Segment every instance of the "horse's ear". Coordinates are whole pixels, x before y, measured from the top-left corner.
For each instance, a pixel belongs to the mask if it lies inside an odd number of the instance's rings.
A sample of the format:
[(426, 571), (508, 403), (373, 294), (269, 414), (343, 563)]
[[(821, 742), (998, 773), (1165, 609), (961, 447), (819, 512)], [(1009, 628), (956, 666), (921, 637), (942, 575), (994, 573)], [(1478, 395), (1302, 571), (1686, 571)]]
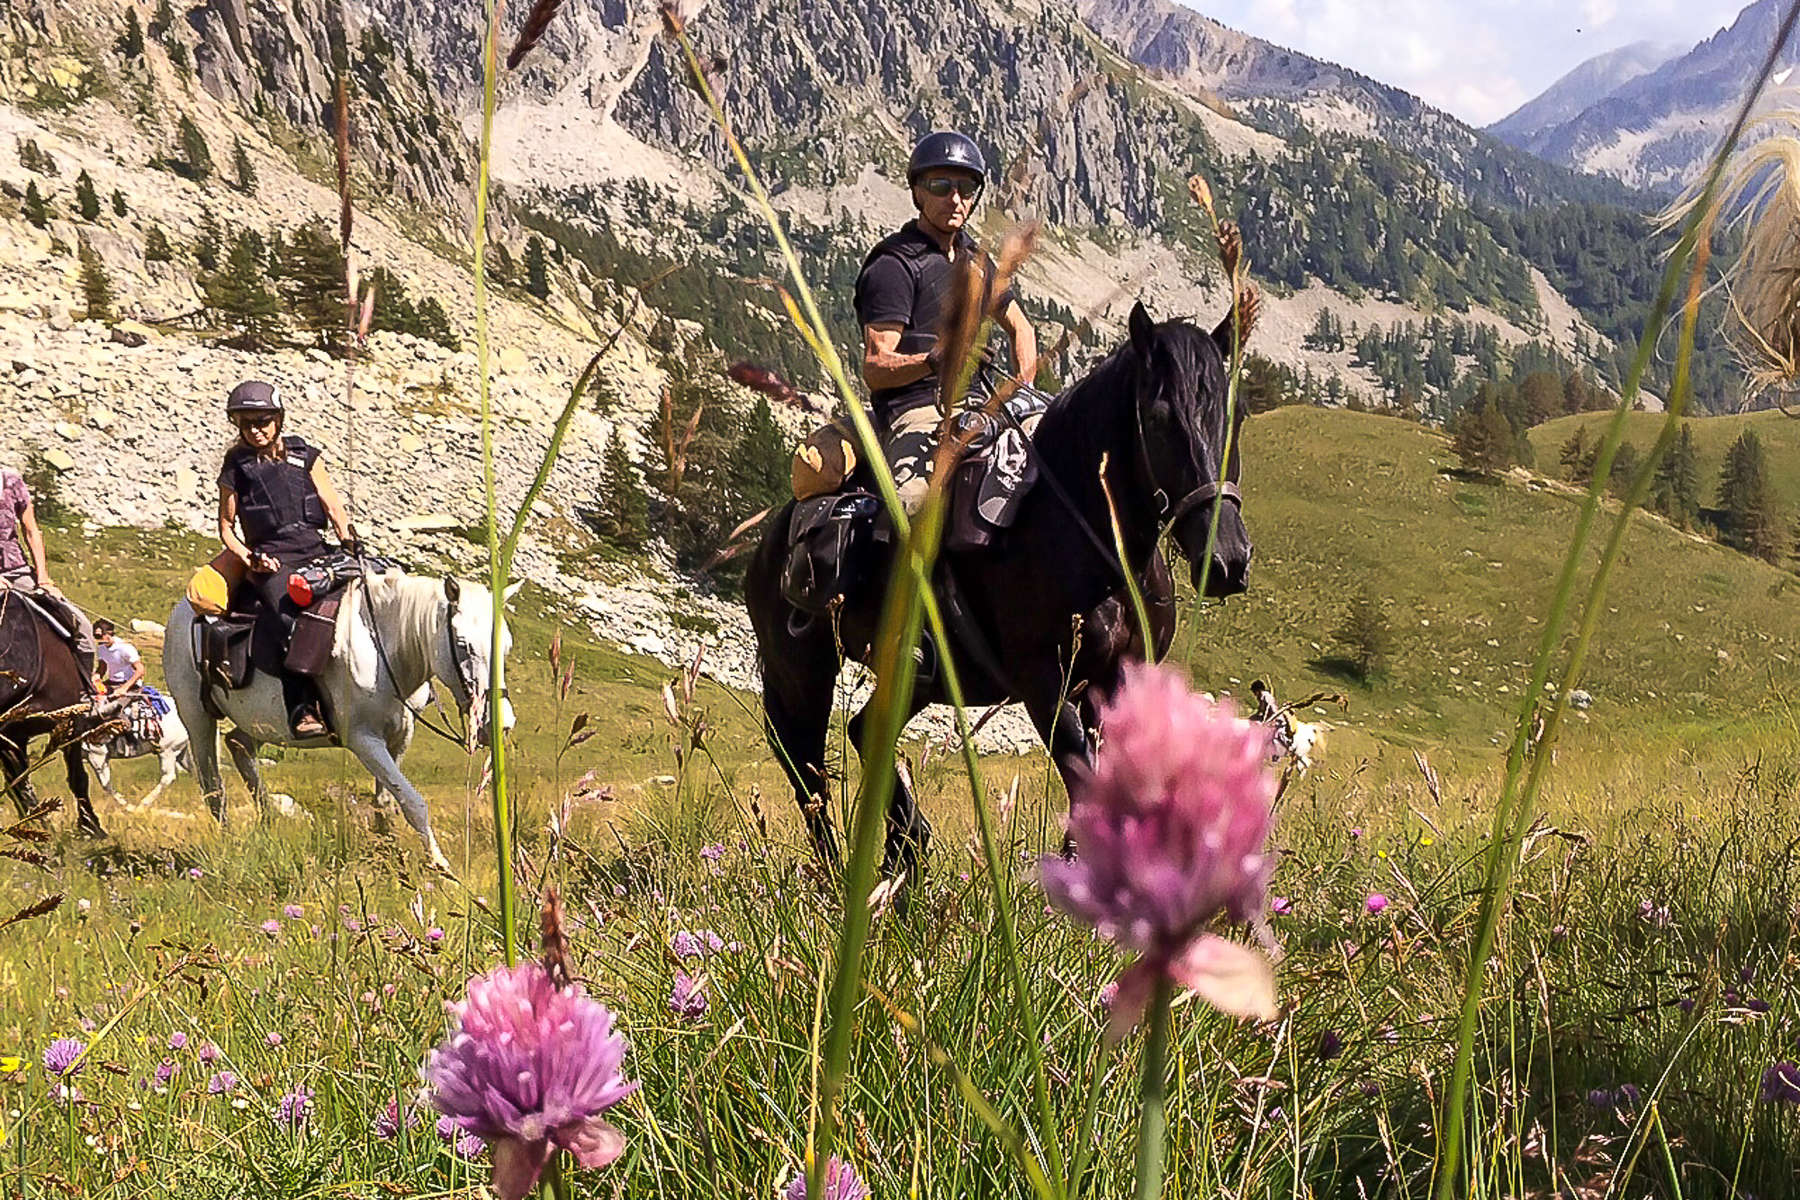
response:
[(1134, 303), (1128, 321), (1130, 340), (1134, 350), (1140, 357), (1147, 360), (1151, 355), (1154, 343), (1154, 323), (1141, 301)]
[(518, 591), (524, 586), (525, 580), (521, 579), (507, 586), (503, 592), (503, 600), (510, 602)]
[(460, 584), (454, 576), (445, 576), (443, 580), (443, 592), (448, 602), (454, 604), (458, 601), (460, 594)]

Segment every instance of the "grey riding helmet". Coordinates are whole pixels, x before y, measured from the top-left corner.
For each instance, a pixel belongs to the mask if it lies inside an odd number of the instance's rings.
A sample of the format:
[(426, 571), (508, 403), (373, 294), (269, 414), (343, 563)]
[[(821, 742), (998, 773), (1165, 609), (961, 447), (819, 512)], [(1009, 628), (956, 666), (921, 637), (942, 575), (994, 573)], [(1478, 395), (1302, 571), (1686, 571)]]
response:
[(915, 183), (920, 176), (929, 170), (952, 168), (969, 171), (985, 182), (987, 166), (979, 148), (972, 139), (962, 133), (953, 131), (936, 131), (918, 140), (909, 159), (907, 175), (909, 185)]
[(260, 380), (247, 380), (236, 386), (229, 394), (225, 411), (229, 417), (248, 412), (282, 414), (284, 409), (280, 391), (276, 385)]

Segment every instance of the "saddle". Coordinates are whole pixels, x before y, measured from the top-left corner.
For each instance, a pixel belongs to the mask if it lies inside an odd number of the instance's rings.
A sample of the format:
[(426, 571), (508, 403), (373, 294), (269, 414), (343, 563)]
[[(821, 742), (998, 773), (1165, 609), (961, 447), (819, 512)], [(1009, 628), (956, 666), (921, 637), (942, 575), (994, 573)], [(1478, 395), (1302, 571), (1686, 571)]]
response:
[[(817, 616), (856, 596), (884, 557), (879, 548), (891, 541), (891, 528), (866, 464), (859, 463), (849, 423), (840, 419), (815, 431), (795, 454), (796, 501), (788, 532), (788, 553), (782, 576), (783, 596), (800, 612)], [(1047, 408), (1051, 398), (1035, 389), (1020, 388), (997, 415), (973, 409), (958, 416), (952, 429), (968, 441), (950, 482), (950, 509), (944, 547), (955, 553), (988, 548), (1001, 531), (1011, 527), (1039, 472), (1029, 447), (1029, 431)], [(833, 464), (845, 464), (841, 476), (828, 470)]]
[[(265, 606), (258, 591), (242, 583), (232, 590), (226, 613), (196, 615), (192, 652), (202, 681), (202, 700), (211, 716), (222, 718), (213, 691), (233, 691), (249, 686), (258, 672), (278, 678), (285, 672), (316, 678), (330, 660), (339, 610), (347, 584), (362, 577), (363, 567), (356, 558), (339, 553), (315, 561), (293, 574), (302, 584), (290, 584), (290, 596), (309, 601), (299, 611), (291, 639), (285, 639), (280, 615)], [(385, 559), (363, 559), (371, 571), (382, 572), (394, 565)]]

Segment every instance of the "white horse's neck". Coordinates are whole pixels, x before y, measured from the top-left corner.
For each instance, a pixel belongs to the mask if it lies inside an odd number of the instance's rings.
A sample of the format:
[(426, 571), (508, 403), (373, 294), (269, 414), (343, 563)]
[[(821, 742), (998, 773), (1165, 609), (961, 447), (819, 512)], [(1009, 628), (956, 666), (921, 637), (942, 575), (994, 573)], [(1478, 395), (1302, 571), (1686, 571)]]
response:
[(446, 639), (444, 607), (440, 581), (433, 578), (383, 576), (365, 582), (363, 592), (377, 640), (378, 653), (385, 657), (385, 666), (401, 695), (409, 695), (433, 677), (437, 646)]

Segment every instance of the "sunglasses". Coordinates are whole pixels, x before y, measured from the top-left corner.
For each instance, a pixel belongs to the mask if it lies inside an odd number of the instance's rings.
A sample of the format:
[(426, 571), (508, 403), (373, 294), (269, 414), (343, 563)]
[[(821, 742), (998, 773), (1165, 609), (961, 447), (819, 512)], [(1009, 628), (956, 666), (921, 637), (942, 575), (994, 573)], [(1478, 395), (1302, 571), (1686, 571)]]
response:
[(983, 186), (982, 181), (968, 178), (956, 178), (941, 176), (932, 176), (922, 180), (920, 185), (929, 195), (939, 198), (948, 197), (953, 192), (965, 199), (972, 199), (979, 194)]
[(278, 417), (271, 415), (249, 416), (239, 418), (236, 425), (242, 430), (269, 428), (275, 426), (278, 422)]

